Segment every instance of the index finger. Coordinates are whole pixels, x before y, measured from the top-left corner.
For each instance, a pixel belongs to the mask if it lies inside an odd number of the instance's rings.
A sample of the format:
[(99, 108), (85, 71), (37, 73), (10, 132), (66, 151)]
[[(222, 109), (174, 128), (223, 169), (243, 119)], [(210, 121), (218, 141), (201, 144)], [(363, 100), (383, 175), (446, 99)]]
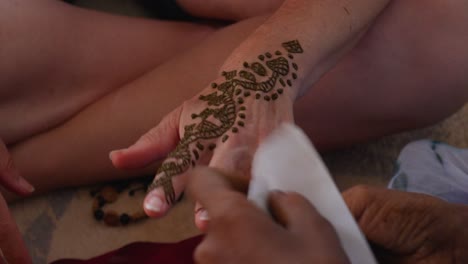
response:
[(19, 195), (23, 195), (23, 196), (31, 194), (34, 190), (34, 187), (21, 176), (18, 171), (15, 167), (12, 159), (6, 146), (0, 138), (0, 184), (7, 188), (8, 190), (13, 192)]
[[(211, 214), (226, 206), (226, 200), (237, 200), (241, 195), (247, 191), (248, 185), (248, 181), (244, 178), (231, 174), (225, 173), (219, 170), (206, 167), (196, 167), (191, 173), (191, 174), (187, 189), (190, 196), (201, 203), (207, 211)], [(223, 203), (219, 201), (223, 199)]]

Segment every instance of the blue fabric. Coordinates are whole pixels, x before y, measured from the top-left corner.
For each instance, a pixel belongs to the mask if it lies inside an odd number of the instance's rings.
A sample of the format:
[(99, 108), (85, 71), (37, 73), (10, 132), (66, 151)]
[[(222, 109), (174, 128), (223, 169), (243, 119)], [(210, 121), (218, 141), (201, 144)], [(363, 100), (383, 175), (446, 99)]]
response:
[(395, 174), (389, 184), (388, 188), (411, 192), (422, 193), (434, 196), (452, 203), (468, 204), (468, 149), (459, 149), (440, 142), (425, 140), (409, 143), (402, 151), (397, 161)]

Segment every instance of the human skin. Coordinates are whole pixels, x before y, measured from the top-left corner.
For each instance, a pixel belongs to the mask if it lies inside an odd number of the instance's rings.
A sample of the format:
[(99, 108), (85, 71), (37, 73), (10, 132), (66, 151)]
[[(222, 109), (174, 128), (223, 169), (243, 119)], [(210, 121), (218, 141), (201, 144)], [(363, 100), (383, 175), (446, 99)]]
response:
[(91, 103), (106, 95), (113, 90), (142, 75), (147, 71), (159, 65), (175, 54), (183, 51), (204, 38), (214, 30), (210, 26), (124, 17), (78, 8), (56, 0), (24, 1), (5, 0), (0, 3), (0, 100), (0, 119), (2, 123), (0, 127), (0, 184), (21, 195), (31, 194), (32, 188), (20, 175), (14, 165), (14, 161), (5, 147), (21, 141), (51, 129), (67, 120)]
[(204, 239), (195, 251), (194, 256), (195, 261), (201, 264), (230, 263), (312, 263), (345, 264), (349, 262), (340, 243), (335, 230), (329, 222), (319, 214), (315, 208), (301, 195), (293, 193), (272, 192), (269, 197), (269, 211), (274, 220), (255, 205), (246, 199), (244, 195), (236, 190), (233, 182), (238, 182), (238, 178), (213, 169), (199, 168), (193, 172), (188, 185), (188, 192), (193, 199), (201, 202), (210, 216), (210, 222)]
[[(198, 95), (186, 101), (178, 108), (166, 116), (156, 127), (140, 138), (137, 143), (127, 149), (113, 152), (111, 157), (116, 167), (129, 169), (141, 167), (152, 161), (160, 159), (175, 149), (157, 172), (153, 187), (145, 201), (145, 210), (149, 216), (158, 217), (164, 215), (183, 190), (187, 178), (190, 174), (190, 160), (194, 166), (200, 155), (200, 163), (219, 168), (243, 168), (248, 175), (250, 160), (256, 147), (265, 135), (281, 122), (292, 122), (292, 106), (282, 98), (272, 108), (263, 102), (256, 103), (251, 97), (245, 101), (247, 119), (246, 128), (237, 133), (237, 128), (233, 128), (232, 133), (222, 131), (223, 136), (194, 138), (192, 133), (205, 135), (206, 120), (202, 117), (205, 110), (213, 111), (208, 107), (204, 109), (203, 105), (215, 105), (215, 101), (206, 103), (200, 102), (217, 87), (207, 88)], [(273, 52), (280, 43), (279, 39), (287, 40), (294, 39), (295, 33), (303, 46), (298, 53), (306, 54), (293, 54), (299, 66), (298, 75), (298, 85), (294, 84), (284, 93), (293, 101), (301, 94), (305, 94), (310, 86), (314, 85), (326, 71), (335, 64), (348, 49), (348, 43), (355, 41), (386, 5), (387, 1), (377, 2), (355, 1), (318, 2), (285, 1), (284, 5), (242, 43), (222, 65), (221, 69), (227, 71), (237, 69), (242, 63), (253, 61), (262, 50)], [(200, 154), (194, 152), (196, 140), (203, 150), (203, 144), (213, 144), (217, 148), (214, 152), (206, 151)], [(397, 93), (400, 98), (406, 96), (406, 92)], [(224, 81), (219, 78), (212, 82), (218, 84)], [(399, 59), (394, 62), (396, 66), (402, 66)], [(310, 23), (323, 26), (321, 27), (309, 27)], [(197, 225), (202, 228), (202, 221), (198, 221)], [(200, 116), (202, 120), (192, 121)], [(356, 99), (356, 94), (348, 98)], [(387, 57), (387, 63), (393, 58)], [(383, 103), (388, 98), (381, 98)], [(227, 143), (223, 144), (228, 137), (230, 137)], [(277, 60), (274, 56), (271, 63)], [(192, 129), (200, 127), (199, 131)], [(180, 138), (181, 144), (176, 144)], [(250, 107), (256, 111), (249, 111)], [(198, 205), (196, 211), (200, 212)], [(225, 83), (230, 83), (227, 78)], [(187, 139), (192, 140), (188, 144)], [(410, 78), (410, 82), (415, 80)]]
[(468, 219), (468, 209), (467, 205), (452, 204), (428, 195), (402, 192), (367, 186), (358, 186), (344, 192), (343, 196), (348, 206), (366, 237), (373, 245), (380, 263), (406, 263), (425, 264), (448, 263), (466, 263), (468, 259), (466, 248), (468, 241), (468, 229), (465, 224)]
[[(210, 217), (205, 239), (196, 250), (195, 257), (198, 263), (340, 263), (346, 262), (332, 226), (301, 196), (296, 194), (272, 192), (268, 203), (273, 220), (244, 197), (248, 182), (235, 175), (209, 168), (197, 168), (188, 183), (188, 192), (192, 198), (201, 202), (208, 212)], [(468, 206), (458, 204), (451, 204), (434, 197), (422, 194), (410, 193), (362, 185), (346, 190), (342, 195), (349, 209), (354, 216), (364, 234), (372, 246), (379, 263), (425, 263), (429, 264), (444, 263), (466, 263), (468, 259), (466, 248), (468, 241), (468, 229), (465, 224), (468, 218)], [(330, 256), (339, 257), (333, 261)]]
[[(321, 149), (334, 148), (408, 129), (424, 126), (440, 120), (460, 107), (467, 99), (465, 70), (468, 54), (461, 48), (467, 40), (462, 38), (467, 17), (462, 11), (466, 3), (429, 1), (422, 7), (418, 1), (394, 1), (378, 19), (356, 47), (348, 54), (302, 98), (295, 105), (295, 119)], [(10, 147), (14, 161), (22, 174), (34, 184), (38, 193), (62, 187), (86, 184), (154, 172), (155, 167), (149, 167), (142, 171), (120, 171), (113, 168), (107, 157), (110, 150), (127, 146), (161, 120), (164, 115), (195, 94), (216, 77), (219, 68), (233, 49), (257, 27), (262, 23), (263, 18), (255, 18), (220, 30), (190, 50), (173, 58), (142, 77), (117, 89), (93, 104), (66, 122), (55, 128)], [(431, 46), (427, 45), (427, 36), (431, 36)], [(389, 39), (399, 39), (390, 46)], [(87, 166), (77, 166), (77, 161), (83, 163)], [(413, 24), (416, 18), (422, 23)], [(413, 25), (410, 31), (406, 25)]]
[(0, 128), (0, 137), (8, 145), (48, 130), (64, 122), (88, 105), (117, 88), (139, 77), (149, 70), (158, 66), (174, 55), (186, 50), (213, 31), (210, 26), (118, 16), (75, 7), (56, 0), (29, 1), (25, 0), (5, 0), (0, 3), (0, 79), (0, 118), (3, 122)]

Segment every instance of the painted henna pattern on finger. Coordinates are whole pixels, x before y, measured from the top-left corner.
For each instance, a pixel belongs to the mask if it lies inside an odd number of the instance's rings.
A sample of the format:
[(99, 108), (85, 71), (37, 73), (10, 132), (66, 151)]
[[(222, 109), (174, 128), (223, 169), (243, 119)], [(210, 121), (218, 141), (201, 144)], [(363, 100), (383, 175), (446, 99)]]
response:
[(251, 96), (256, 100), (262, 100), (266, 102), (271, 102), (279, 99), (285, 89), (292, 86), (293, 81), (297, 79), (298, 65), (293, 62), (295, 54), (302, 54), (303, 50), (298, 40), (282, 43), (283, 52), (279, 50), (262, 54), (257, 57), (258, 61), (244, 62), (240, 70), (225, 71), (221, 73), (225, 80), (221, 83), (211, 83), (212, 93), (199, 96), (199, 100), (205, 102), (206, 108), (200, 112), (191, 114), (193, 123), (184, 127), (184, 134), (176, 149), (170, 153), (157, 172), (158, 178), (149, 186), (148, 192), (161, 186), (164, 190), (167, 203), (172, 204), (177, 201), (172, 182), (172, 178), (185, 172), (198, 161), (203, 152), (214, 150), (216, 146), (214, 142), (220, 139), (222, 143), (229, 140), (230, 135), (238, 133), (246, 124), (246, 112), (247, 108), (243, 105), (246, 99)]

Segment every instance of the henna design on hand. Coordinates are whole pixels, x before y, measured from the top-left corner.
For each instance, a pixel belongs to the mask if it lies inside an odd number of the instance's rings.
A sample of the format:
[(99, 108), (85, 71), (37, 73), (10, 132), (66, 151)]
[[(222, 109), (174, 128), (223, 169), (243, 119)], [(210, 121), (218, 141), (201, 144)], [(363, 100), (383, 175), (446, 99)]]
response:
[[(270, 52), (257, 56), (261, 62), (256, 61), (251, 63), (243, 62), (244, 69), (237, 71), (221, 72), (226, 81), (222, 83), (212, 83), (211, 86), (215, 91), (209, 94), (199, 96), (199, 100), (206, 102), (206, 108), (199, 113), (190, 114), (195, 123), (184, 126), (184, 135), (176, 148), (171, 152), (158, 170), (157, 175), (164, 173), (149, 186), (148, 191), (163, 186), (167, 203), (172, 204), (176, 201), (176, 197), (171, 178), (187, 171), (191, 166), (195, 166), (203, 151), (213, 151), (217, 145), (212, 141), (220, 138), (223, 143), (229, 139), (229, 133), (239, 133), (239, 127), (245, 127), (246, 106), (241, 106), (244, 102), (244, 98), (249, 97), (253, 91), (257, 100), (263, 99), (268, 102), (277, 100), (283, 93), (286, 86), (292, 87), (292, 81), (297, 79), (297, 72), (299, 68), (296, 63), (292, 62), (295, 54), (304, 53), (298, 39), (281, 44), (288, 53), (287, 57), (283, 56), (281, 51), (276, 51), (273, 56)], [(206, 148), (203, 143), (209, 144)], [(262, 81), (259, 79), (267, 79)]]

